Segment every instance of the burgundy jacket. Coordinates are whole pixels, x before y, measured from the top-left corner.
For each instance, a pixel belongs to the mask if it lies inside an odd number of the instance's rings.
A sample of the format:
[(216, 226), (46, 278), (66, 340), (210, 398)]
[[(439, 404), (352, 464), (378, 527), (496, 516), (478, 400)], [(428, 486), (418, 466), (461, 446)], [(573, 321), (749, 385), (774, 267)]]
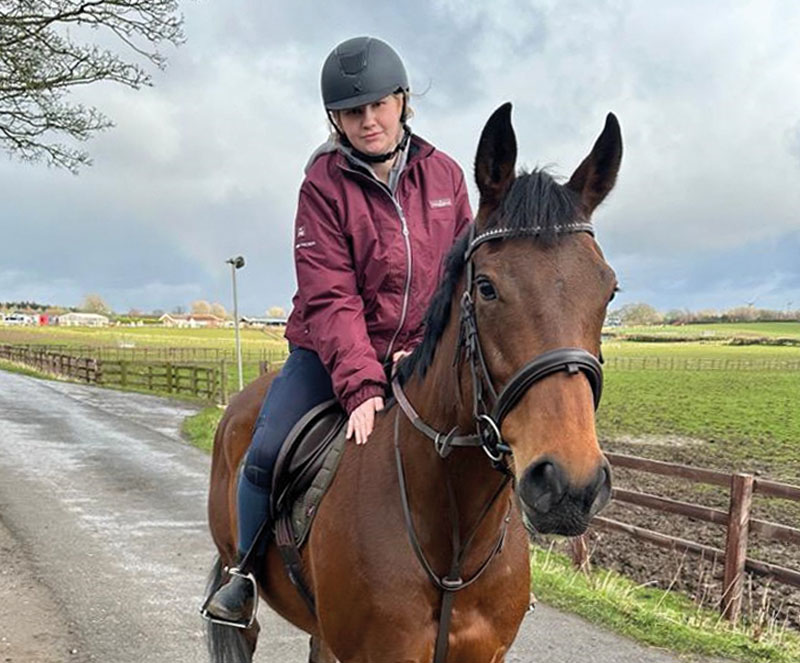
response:
[(335, 394), (349, 414), (369, 397), (384, 395), (386, 380), (382, 362), (399, 349), (410, 350), (422, 339), (424, 316), (441, 276), (444, 260), (455, 239), (472, 220), (464, 174), (453, 160), (417, 136), (412, 137), (406, 166), (399, 177), (394, 197), (389, 188), (337, 151), (320, 155), (309, 168), (301, 188), (295, 225), (295, 266), (298, 286), (285, 335), (292, 344), (315, 351), (330, 373)]

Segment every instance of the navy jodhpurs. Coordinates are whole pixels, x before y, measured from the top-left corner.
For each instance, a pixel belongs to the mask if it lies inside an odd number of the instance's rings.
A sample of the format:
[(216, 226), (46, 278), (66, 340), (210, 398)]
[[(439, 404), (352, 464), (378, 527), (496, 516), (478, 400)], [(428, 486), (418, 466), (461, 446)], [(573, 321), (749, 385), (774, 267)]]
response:
[[(237, 495), (238, 513), (238, 550), (241, 558), (251, 548), (261, 527), (269, 518), (270, 507), (269, 503), (273, 471), (281, 447), (290, 430), (309, 409), (334, 397), (330, 376), (315, 352), (301, 348), (290, 348), (290, 354), (280, 373), (273, 381), (255, 424), (252, 441), (245, 460), (243, 476), (239, 480)], [(259, 554), (263, 553), (267, 542), (267, 538), (261, 538)]]
[(294, 425), (313, 407), (334, 397), (330, 375), (315, 352), (302, 348), (293, 348), (279, 375), (273, 381), (257, 418), (252, 441), (245, 461), (244, 474), (248, 481), (268, 493), (271, 489), (273, 469), (283, 442)]

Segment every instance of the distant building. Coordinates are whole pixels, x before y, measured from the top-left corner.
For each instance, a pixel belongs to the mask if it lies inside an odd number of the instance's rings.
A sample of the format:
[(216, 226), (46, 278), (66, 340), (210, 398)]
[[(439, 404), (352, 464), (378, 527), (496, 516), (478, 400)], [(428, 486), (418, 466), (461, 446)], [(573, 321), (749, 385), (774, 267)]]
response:
[(31, 315), (18, 312), (8, 314), (0, 315), (0, 323), (10, 326), (32, 326), (38, 324), (38, 316)]
[(261, 328), (271, 326), (285, 326), (288, 320), (284, 317), (243, 317), (239, 320), (244, 324), (250, 327), (257, 328)]
[(214, 328), (222, 326), (225, 322), (224, 319), (212, 314), (172, 314), (166, 313), (159, 318), (159, 322), (166, 327), (189, 328)]
[(109, 325), (109, 318), (105, 315), (90, 313), (71, 312), (57, 316), (57, 324), (60, 326), (76, 326), (99, 327), (104, 327)]

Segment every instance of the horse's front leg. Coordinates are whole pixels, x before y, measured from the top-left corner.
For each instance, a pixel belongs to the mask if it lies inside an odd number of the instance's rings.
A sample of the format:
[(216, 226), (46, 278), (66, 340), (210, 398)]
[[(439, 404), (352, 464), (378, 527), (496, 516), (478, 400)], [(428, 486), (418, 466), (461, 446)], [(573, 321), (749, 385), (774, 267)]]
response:
[(310, 644), (309, 663), (337, 663), (339, 662), (322, 639), (314, 636), (310, 637)]

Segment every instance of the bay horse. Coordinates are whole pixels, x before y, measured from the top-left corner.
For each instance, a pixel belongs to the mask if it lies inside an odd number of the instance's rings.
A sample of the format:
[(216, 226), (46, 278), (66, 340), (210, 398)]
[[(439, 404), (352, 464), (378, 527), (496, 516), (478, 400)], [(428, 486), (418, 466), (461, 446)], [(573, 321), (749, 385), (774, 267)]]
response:
[[(424, 341), (399, 365), (394, 397), (379, 415), (367, 445), (347, 443), (336, 476), (321, 503), (302, 555), (304, 577), (317, 602), (314, 615), (289, 579), (275, 545), (271, 542), (256, 573), (261, 597), (280, 615), (312, 636), (309, 663), (428, 663), (433, 660), (463, 663), (503, 663), (530, 603), (528, 532), (579, 535), (610, 496), (610, 468), (598, 445), (594, 415), (601, 388), (600, 339), (606, 309), (616, 289), (616, 278), (595, 241), (589, 217), (615, 185), (622, 154), (621, 130), (611, 113), (593, 149), (563, 186), (545, 171), (515, 174), (517, 150), (509, 103), (497, 108), (482, 131), (474, 165), (481, 200), (470, 231), (457, 241), (446, 262), (443, 277), (427, 314)], [(215, 434), (208, 508), (210, 527), (219, 555), (209, 582), (211, 587), (222, 581), (224, 565), (233, 565), (236, 551), (236, 474), (273, 375), (255, 380), (231, 401)], [(257, 622), (245, 630), (209, 624), (209, 649), (214, 663), (251, 662), (259, 630)]]

